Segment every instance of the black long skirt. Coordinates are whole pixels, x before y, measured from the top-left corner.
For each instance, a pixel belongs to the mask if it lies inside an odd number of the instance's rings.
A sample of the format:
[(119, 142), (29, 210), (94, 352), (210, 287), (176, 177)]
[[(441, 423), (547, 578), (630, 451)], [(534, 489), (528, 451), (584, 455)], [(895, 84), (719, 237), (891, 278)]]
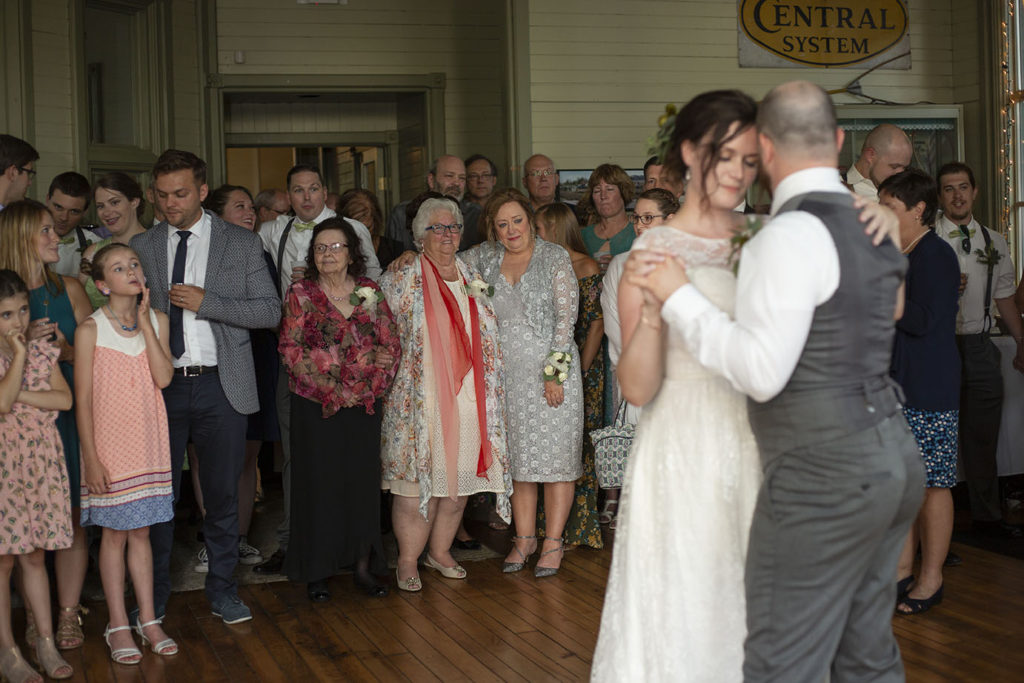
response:
[(283, 570), (291, 580), (309, 582), (328, 578), (353, 565), (371, 550), (370, 570), (381, 575), (386, 569), (380, 530), (381, 468), (380, 458), (381, 402), (376, 402), (374, 415), (368, 415), (362, 406), (343, 408), (328, 418), (322, 418), (322, 404), (291, 394), (291, 494), (290, 541)]

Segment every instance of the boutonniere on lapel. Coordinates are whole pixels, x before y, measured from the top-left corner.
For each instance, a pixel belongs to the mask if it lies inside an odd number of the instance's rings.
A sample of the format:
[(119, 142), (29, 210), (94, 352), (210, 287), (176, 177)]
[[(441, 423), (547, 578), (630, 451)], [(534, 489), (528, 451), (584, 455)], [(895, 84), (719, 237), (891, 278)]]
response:
[(368, 286), (364, 286), (355, 289), (350, 295), (349, 299), (349, 303), (354, 306), (360, 306), (369, 307), (370, 303), (375, 304), (383, 300), (384, 296), (383, 292)]
[(1001, 253), (996, 248), (994, 244), (990, 243), (983, 248), (976, 249), (974, 253), (980, 264), (985, 265), (991, 268), (997, 265), (1000, 261), (1002, 257)]
[(745, 244), (757, 234), (764, 227), (764, 222), (760, 216), (747, 216), (743, 226), (738, 229), (730, 239), (730, 243), (732, 247), (730, 255), (730, 261), (734, 275), (738, 273), (739, 259), (740, 253)]
[(495, 291), (494, 287), (481, 279), (476, 278), (464, 286), (467, 293), (475, 298), (492, 297)]

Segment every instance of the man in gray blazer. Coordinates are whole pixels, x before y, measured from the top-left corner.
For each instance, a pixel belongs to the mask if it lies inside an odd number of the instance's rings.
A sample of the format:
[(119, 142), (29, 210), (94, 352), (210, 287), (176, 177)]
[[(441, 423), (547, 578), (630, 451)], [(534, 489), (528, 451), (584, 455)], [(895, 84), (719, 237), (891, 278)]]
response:
[[(281, 303), (266, 268), (259, 237), (202, 209), (201, 203), (207, 194), (206, 163), (188, 151), (166, 150), (153, 167), (154, 203), (166, 220), (130, 241), (146, 273), (152, 306), (168, 313), (175, 370), (171, 384), (164, 391), (170, 433), (174, 497), (177, 502), (186, 444), (190, 439), (197, 448), (201, 489), (206, 513), (202, 526), (209, 559), (206, 592), (214, 614), (230, 624), (251, 620), (251, 612), (237, 596), (237, 585), (231, 577), (238, 561), (238, 480), (243, 465), (247, 415), (259, 409), (249, 330), (273, 327), (279, 322)], [(162, 618), (170, 592), (169, 569), (174, 520), (150, 528), (154, 570), (154, 599), (157, 616)]]

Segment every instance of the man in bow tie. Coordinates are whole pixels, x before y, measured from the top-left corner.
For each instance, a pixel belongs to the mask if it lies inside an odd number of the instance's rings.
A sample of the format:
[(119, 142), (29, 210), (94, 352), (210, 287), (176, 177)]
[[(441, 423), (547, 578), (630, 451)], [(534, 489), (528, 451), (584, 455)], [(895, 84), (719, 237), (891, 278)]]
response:
[[(338, 214), (326, 206), (327, 193), (320, 170), (314, 166), (299, 164), (290, 169), (286, 177), (287, 190), (295, 216), (280, 215), (275, 220), (262, 224), (259, 231), (265, 249), (271, 256), (277, 269), (279, 293), (283, 301), (292, 281), (303, 278), (314, 225)], [(252, 568), (256, 573), (275, 574), (280, 572), (289, 541), (290, 514), (290, 407), (288, 376), (282, 365), (278, 380), (277, 398), (278, 418), (283, 452), (282, 479), (284, 494), (284, 518), (277, 531), (279, 546), (277, 551), (265, 562)], [(366, 260), (366, 276), (376, 281), (382, 272), (373, 247), (372, 237), (365, 225), (346, 217), (359, 239), (359, 246)]]
[(58, 249), (59, 260), (53, 267), (58, 274), (75, 277), (79, 274), (82, 254), (87, 246), (102, 239), (92, 231), (79, 225), (90, 202), (91, 189), (88, 180), (79, 173), (69, 171), (58, 175), (52, 180), (46, 198), (46, 204), (54, 219), (54, 228), (60, 238)]
[(992, 322), (993, 304), (1015, 341), (1016, 355), (1013, 367), (1024, 373), (1024, 343), (1020, 312), (1014, 302), (1015, 274), (1006, 240), (1000, 234), (981, 225), (973, 215), (973, 207), (978, 191), (972, 169), (960, 162), (949, 162), (938, 171), (939, 198), (942, 214), (935, 224), (936, 232), (952, 246), (960, 261), (962, 281), (966, 280), (961, 297), (956, 331), (961, 360), (961, 397), (959, 430), (961, 459), (968, 487), (974, 529), (984, 534), (1017, 538), (1023, 536), (1020, 528), (1006, 524), (1002, 518), (1002, 504), (997, 473), (996, 458), (1003, 399), (1003, 386), (999, 351), (989, 338)]

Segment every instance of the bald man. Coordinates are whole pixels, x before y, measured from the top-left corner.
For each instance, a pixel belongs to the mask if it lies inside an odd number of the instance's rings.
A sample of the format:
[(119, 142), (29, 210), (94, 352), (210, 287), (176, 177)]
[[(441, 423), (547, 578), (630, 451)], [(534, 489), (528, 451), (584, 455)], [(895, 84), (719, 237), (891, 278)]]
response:
[[(922, 500), (925, 477), (919, 451), (903, 415), (898, 390), (889, 377), (890, 356), (907, 260), (889, 238), (874, 246), (836, 169), (843, 138), (830, 98), (817, 84), (791, 81), (772, 90), (758, 108), (760, 158), (773, 190), (772, 220), (744, 246), (737, 281), (735, 320), (719, 309), (688, 282), (685, 271), (675, 260), (634, 250), (626, 267), (632, 281), (663, 302), (661, 316), (699, 362), (751, 397), (747, 412), (758, 446), (765, 474), (751, 525), (746, 570), (747, 635), (742, 679), (748, 683), (775, 681), (904, 681), (903, 665), (892, 629), (897, 558)], [(657, 263), (644, 273), (645, 260)]]
[[(426, 177), (427, 189), (443, 194), (458, 202), (463, 215), (464, 224), (459, 249), (463, 250), (481, 242), (484, 238), (482, 231), (478, 230), (478, 224), (482, 211), (481, 206), (471, 201), (464, 201), (463, 197), (466, 189), (466, 167), (462, 159), (453, 155), (441, 155), (432, 165)], [(410, 201), (406, 200), (395, 206), (387, 221), (386, 236), (401, 243), (406, 250), (415, 249), (412, 236), (406, 226), (406, 209)]]
[(887, 178), (908, 168), (912, 160), (913, 150), (911, 141), (903, 130), (892, 124), (884, 123), (875, 127), (865, 139), (858, 159), (852, 168), (848, 170), (846, 180), (856, 194), (878, 201), (877, 187)]

